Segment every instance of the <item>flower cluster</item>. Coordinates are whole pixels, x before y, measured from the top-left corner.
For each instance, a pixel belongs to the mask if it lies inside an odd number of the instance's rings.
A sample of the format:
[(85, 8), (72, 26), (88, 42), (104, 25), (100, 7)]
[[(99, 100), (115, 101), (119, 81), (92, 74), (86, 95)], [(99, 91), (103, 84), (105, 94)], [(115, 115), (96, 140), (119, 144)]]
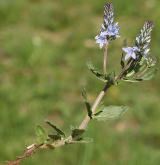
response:
[(141, 30), (140, 34), (137, 38), (136, 36), (136, 40), (135, 45), (139, 48), (142, 55), (147, 58), (147, 57), (149, 54), (150, 48), (149, 48), (151, 40), (151, 33), (153, 29), (153, 25), (154, 26), (152, 21), (146, 21), (142, 29)]
[(135, 59), (139, 57), (140, 58), (144, 57), (145, 58), (147, 59), (149, 54), (150, 48), (149, 49), (151, 38), (151, 34), (153, 27), (153, 22), (151, 21), (146, 21), (142, 29), (141, 30), (140, 35), (136, 37), (135, 46), (133, 47), (122, 48), (122, 50), (126, 53), (125, 60), (129, 60), (127, 59), (131, 58)]
[(96, 43), (98, 43), (100, 47), (101, 48), (102, 48), (106, 45), (107, 45), (109, 40), (111, 40), (115, 39), (119, 37), (119, 32), (120, 26), (119, 28), (118, 23), (114, 23), (114, 12), (113, 7), (111, 3), (107, 3), (104, 7), (104, 16), (103, 25), (102, 23), (100, 34), (95, 37), (96, 41)]

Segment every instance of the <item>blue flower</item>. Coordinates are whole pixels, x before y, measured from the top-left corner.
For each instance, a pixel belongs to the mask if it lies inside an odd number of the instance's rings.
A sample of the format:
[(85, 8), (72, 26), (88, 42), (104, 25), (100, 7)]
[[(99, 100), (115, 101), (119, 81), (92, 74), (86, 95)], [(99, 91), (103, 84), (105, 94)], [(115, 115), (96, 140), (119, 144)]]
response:
[(113, 24), (109, 25), (106, 31), (107, 32), (102, 32), (107, 34), (105, 35), (109, 37), (107, 38), (111, 37), (116, 38), (121, 37), (119, 36), (119, 32), (120, 26), (119, 28), (118, 23)]
[(106, 3), (104, 7), (104, 11), (103, 24), (101, 26), (100, 34), (95, 37), (96, 41), (96, 43), (98, 43), (100, 47), (101, 48), (102, 48), (107, 44), (109, 40), (113, 40), (121, 36), (119, 36), (119, 32), (120, 26), (119, 28), (118, 23), (114, 23), (114, 11), (112, 3)]
[(107, 43), (108, 45), (108, 40), (110, 39), (114, 39), (120, 37), (119, 35), (119, 31), (120, 27), (119, 28), (118, 23), (113, 24), (109, 25), (105, 31), (101, 31), (101, 33), (95, 37), (96, 41), (96, 43), (98, 43), (100, 47), (101, 48), (105, 46)]
[(96, 40), (97, 45), (98, 43), (101, 49), (102, 48), (106, 45), (107, 45), (108, 43), (105, 33), (104, 35), (102, 31), (99, 36), (98, 34), (95, 38)]
[(129, 47), (125, 48), (122, 48), (122, 50), (126, 53), (125, 60), (128, 60), (130, 58), (136, 59), (136, 52), (140, 50), (139, 49), (138, 47)]

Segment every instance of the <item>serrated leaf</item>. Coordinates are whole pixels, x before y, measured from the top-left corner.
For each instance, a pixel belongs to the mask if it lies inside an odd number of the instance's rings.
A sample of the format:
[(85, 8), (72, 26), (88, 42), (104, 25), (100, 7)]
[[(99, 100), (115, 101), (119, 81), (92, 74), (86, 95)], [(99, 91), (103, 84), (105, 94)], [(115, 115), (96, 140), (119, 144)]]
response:
[(82, 96), (84, 100), (85, 106), (86, 104), (87, 113), (90, 118), (92, 118), (92, 112), (90, 103), (88, 101), (86, 91), (84, 88), (82, 91)]
[(85, 131), (84, 129), (74, 129), (73, 131), (72, 129), (71, 137), (72, 135), (72, 139), (78, 141), (76, 140), (81, 140), (82, 138), (82, 136)]
[(64, 136), (65, 138), (65, 133), (61, 130), (58, 128), (56, 127), (58, 126), (56, 126), (49, 121), (46, 121), (46, 123), (56, 131), (58, 135)]
[(115, 72), (112, 72), (108, 74), (104, 74), (100, 72), (95, 68), (91, 62), (88, 62), (87, 64), (89, 69), (96, 77), (98, 79), (106, 83), (109, 82), (110, 84), (114, 84), (115, 74)]
[(106, 83), (108, 80), (105, 79), (105, 75), (96, 69), (92, 63), (90, 62), (88, 62), (87, 65), (90, 71), (100, 80)]
[(94, 116), (94, 118), (98, 120), (98, 121), (102, 121), (111, 120), (115, 119), (119, 117), (125, 112), (129, 109), (125, 106), (107, 106), (109, 107), (104, 107), (101, 109), (101, 113), (98, 113), (100, 114)]
[(38, 125), (37, 125), (35, 129), (36, 134), (37, 138), (37, 142), (40, 143), (38, 144), (45, 143), (46, 139), (47, 139), (47, 135), (45, 130), (42, 126)]
[(49, 134), (48, 136), (51, 140), (52, 138), (52, 142), (53, 141), (61, 140), (61, 136), (57, 134), (53, 135), (54, 134)]

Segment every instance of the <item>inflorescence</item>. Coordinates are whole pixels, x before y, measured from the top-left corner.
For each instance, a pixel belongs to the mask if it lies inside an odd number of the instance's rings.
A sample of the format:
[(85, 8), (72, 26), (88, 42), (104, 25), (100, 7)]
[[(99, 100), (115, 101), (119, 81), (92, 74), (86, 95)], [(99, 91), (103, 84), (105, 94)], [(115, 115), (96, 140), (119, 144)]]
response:
[(104, 7), (104, 16), (103, 23), (101, 27), (100, 34), (95, 37), (96, 41), (96, 43), (98, 43), (101, 49), (102, 48), (106, 46), (104, 45), (107, 45), (110, 40), (113, 40), (119, 37), (119, 32), (120, 28), (117, 21), (117, 23), (114, 23), (114, 12), (113, 5), (111, 3), (107, 3)]

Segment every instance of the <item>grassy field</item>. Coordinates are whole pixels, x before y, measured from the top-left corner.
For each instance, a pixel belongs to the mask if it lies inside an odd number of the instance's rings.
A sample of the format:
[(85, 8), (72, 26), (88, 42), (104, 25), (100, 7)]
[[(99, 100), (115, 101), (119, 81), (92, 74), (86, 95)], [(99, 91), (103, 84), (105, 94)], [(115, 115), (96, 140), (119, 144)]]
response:
[[(89, 0), (0, 0), (0, 164), (4, 164), (5, 161), (13, 159), (23, 152), (24, 147), (34, 142), (35, 133), (34, 131), (36, 124), (43, 124), (46, 119), (50, 119), (69, 134), (71, 125), (78, 126), (85, 114), (84, 107), (81, 96), (81, 88), (85, 85), (89, 95), (89, 99), (93, 101), (103, 85), (92, 76), (87, 69), (86, 65), (86, 61), (91, 59), (96, 66), (101, 68), (102, 58), (102, 52), (95, 43), (94, 38), (98, 33), (102, 21), (103, 5), (107, 1)], [(159, 72), (153, 80), (137, 84), (127, 83), (123, 83), (116, 87), (110, 89), (107, 96), (104, 100), (105, 105), (127, 105), (131, 108), (123, 117), (117, 120), (103, 123), (98, 123), (94, 120), (89, 126), (87, 136), (93, 138), (95, 142), (85, 145), (79, 145), (68, 146), (52, 151), (41, 151), (35, 155), (22, 163), (22, 165), (160, 165), (160, 76)], [(116, 21), (118, 21), (121, 27), (121, 38), (115, 41), (109, 48), (109, 64), (110, 72), (114, 67), (118, 73), (123, 40), (127, 38), (131, 45), (144, 22), (144, 21), (150, 19), (155, 22), (155, 28), (153, 33), (152, 48), (152, 53), (158, 57), (160, 50), (160, 23), (159, 18), (160, 4), (160, 0), (113, 0), (116, 14)]]

